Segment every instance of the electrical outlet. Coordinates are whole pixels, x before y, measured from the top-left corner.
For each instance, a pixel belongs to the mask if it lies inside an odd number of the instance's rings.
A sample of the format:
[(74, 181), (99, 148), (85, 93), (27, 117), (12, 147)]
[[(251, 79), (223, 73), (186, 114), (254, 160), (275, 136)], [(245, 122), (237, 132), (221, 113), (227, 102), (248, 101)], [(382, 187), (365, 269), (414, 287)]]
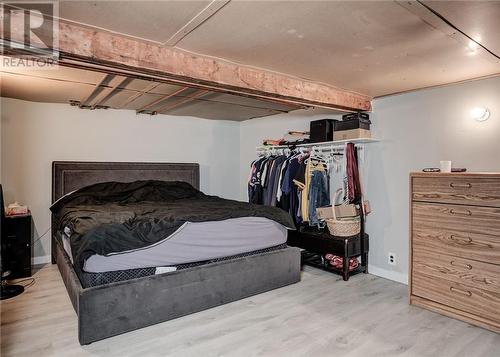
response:
[(396, 254), (389, 252), (388, 255), (388, 264), (391, 265), (397, 265)]

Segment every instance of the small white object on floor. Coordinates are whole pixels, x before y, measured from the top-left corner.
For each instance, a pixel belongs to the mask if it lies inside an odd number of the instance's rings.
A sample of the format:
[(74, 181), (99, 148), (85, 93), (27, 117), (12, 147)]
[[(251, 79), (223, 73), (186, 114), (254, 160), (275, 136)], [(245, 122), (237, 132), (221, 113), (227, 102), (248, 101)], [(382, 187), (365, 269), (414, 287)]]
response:
[(169, 266), (165, 267), (156, 267), (155, 274), (156, 275), (171, 272), (175, 271), (178, 269), (174, 266)]

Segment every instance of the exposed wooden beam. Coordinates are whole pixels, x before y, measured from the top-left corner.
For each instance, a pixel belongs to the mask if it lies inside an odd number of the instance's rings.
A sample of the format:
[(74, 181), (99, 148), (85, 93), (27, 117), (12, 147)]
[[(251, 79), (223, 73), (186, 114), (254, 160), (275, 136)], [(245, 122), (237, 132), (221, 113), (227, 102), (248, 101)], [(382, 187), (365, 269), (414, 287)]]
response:
[[(164, 79), (176, 84), (235, 94), (246, 95), (250, 97), (272, 99), (280, 102), (350, 111), (371, 111), (371, 97), (325, 84), (306, 80), (262, 69), (237, 64), (214, 58), (198, 55), (170, 47), (165, 47), (112, 33), (86, 27), (76, 24), (59, 21), (59, 42), (58, 47), (61, 63), (78, 63), (85, 69), (97, 65), (117, 69), (125, 73), (147, 74), (153, 78)], [(23, 28), (11, 30), (11, 40), (23, 43)]]
[(178, 107), (189, 102), (208, 94), (210, 92), (207, 90), (199, 90), (194, 93), (186, 97), (184, 97), (173, 103), (164, 105), (155, 111), (157, 113), (163, 113)]

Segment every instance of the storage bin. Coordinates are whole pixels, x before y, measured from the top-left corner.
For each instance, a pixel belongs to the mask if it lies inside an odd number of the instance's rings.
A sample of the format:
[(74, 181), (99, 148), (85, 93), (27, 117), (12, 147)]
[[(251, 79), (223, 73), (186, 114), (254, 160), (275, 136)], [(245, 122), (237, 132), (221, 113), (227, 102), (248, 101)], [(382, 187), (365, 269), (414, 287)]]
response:
[(356, 129), (361, 129), (370, 130), (370, 126), (371, 122), (368, 118), (368, 120), (362, 119), (351, 119), (353, 120), (349, 120), (337, 121), (335, 124), (335, 131), (340, 131)]
[(333, 135), (335, 127), (335, 123), (339, 121), (332, 119), (323, 119), (310, 122), (310, 140), (312, 143), (323, 142), (333, 141)]
[(369, 130), (363, 129), (351, 129), (353, 130), (335, 131), (334, 134), (334, 141), (339, 140), (349, 140), (363, 138), (371, 138), (371, 133)]
[[(336, 217), (336, 210), (332, 208), (331, 209), (333, 217), (325, 220), (329, 231), (332, 236), (343, 237), (348, 237), (353, 236), (360, 233), (361, 229), (361, 218), (360, 216), (340, 218)], [(342, 192), (342, 189), (338, 189), (335, 193), (332, 202), (335, 203)]]
[[(337, 218), (339, 218), (359, 216), (360, 212), (358, 207), (354, 204), (350, 204), (346, 205), (335, 205), (335, 214)], [(333, 214), (331, 204), (330, 206), (318, 207), (316, 211), (318, 218), (323, 220), (333, 218)]]
[(342, 119), (343, 121), (352, 120), (368, 120), (369, 122), (369, 114), (367, 113), (363, 113), (358, 112), (354, 113), (343, 114)]

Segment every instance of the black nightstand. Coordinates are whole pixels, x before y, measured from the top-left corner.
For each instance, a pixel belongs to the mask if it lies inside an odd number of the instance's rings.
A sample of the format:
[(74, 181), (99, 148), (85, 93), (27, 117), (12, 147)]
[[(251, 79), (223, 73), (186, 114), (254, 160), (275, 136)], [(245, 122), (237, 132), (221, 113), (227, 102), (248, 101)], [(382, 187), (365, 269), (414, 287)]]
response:
[(12, 272), (7, 279), (14, 279), (27, 277), (31, 277), (31, 253), (32, 231), (32, 218), (30, 214), (26, 215), (20, 216), (6, 216), (6, 231), (5, 242), (2, 242), (5, 250), (2, 255), (6, 261), (5, 266)]

